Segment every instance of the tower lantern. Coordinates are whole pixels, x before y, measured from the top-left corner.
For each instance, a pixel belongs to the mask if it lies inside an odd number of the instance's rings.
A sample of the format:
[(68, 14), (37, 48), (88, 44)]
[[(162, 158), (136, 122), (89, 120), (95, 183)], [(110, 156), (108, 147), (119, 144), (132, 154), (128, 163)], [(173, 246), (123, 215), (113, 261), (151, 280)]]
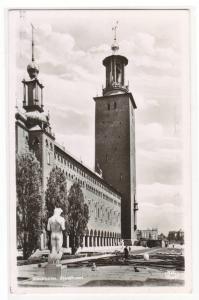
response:
[(114, 40), (112, 46), (111, 44), (112, 55), (107, 57), (103, 60), (103, 65), (105, 66), (106, 70), (106, 86), (103, 90), (103, 95), (106, 95), (119, 92), (128, 92), (128, 87), (125, 83), (125, 67), (128, 63), (128, 59), (126, 57), (119, 55), (115, 54), (119, 51), (119, 45), (117, 42), (117, 34), (118, 22), (116, 22), (116, 27), (115, 25), (112, 29), (114, 32)]
[(28, 112), (34, 111), (36, 110), (40, 112), (43, 112), (43, 89), (44, 87), (38, 79), (39, 70), (39, 66), (37, 65), (35, 61), (34, 46), (34, 27), (31, 23), (32, 29), (32, 59), (30, 63), (28, 64), (27, 69), (28, 75), (29, 73), (30, 80), (25, 80), (25, 78), (22, 82), (24, 87), (24, 93), (23, 108)]

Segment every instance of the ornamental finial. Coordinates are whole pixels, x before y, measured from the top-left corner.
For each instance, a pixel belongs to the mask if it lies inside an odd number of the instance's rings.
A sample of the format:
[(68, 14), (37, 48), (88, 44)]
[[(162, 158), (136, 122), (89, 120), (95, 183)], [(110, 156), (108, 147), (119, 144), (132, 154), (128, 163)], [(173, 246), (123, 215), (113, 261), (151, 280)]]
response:
[(119, 22), (117, 20), (115, 26), (112, 27), (112, 31), (114, 32), (114, 39), (113, 43), (111, 47), (111, 49), (113, 52), (114, 55), (115, 53), (115, 52), (119, 50), (119, 46), (117, 42), (117, 31)]
[(34, 39), (34, 32), (35, 28), (32, 23), (31, 25), (32, 29), (32, 59), (30, 64), (28, 64), (27, 69), (28, 72), (31, 79), (32, 79), (36, 78), (39, 72), (39, 66), (35, 63), (34, 50), (35, 50), (34, 47), (35, 46)]
[(35, 29), (32, 23), (31, 22), (32, 32), (32, 61), (33, 63), (35, 59), (34, 58), (34, 29)]

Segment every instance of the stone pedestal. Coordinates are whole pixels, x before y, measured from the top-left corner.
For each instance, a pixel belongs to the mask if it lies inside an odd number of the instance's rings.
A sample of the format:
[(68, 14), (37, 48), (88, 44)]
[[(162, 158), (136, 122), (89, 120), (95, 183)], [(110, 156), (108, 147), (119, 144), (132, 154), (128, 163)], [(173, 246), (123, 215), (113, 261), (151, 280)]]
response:
[(52, 264), (48, 263), (44, 270), (44, 273), (47, 279), (48, 277), (50, 281), (51, 280), (55, 279), (59, 280), (63, 277), (66, 277), (67, 271), (67, 266), (64, 266), (60, 264)]

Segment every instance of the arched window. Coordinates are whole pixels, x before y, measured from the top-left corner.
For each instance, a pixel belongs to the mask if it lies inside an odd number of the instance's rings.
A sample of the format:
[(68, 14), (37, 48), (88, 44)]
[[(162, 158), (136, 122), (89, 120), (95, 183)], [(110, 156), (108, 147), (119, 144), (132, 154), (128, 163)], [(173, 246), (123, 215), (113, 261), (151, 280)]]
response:
[(47, 164), (50, 165), (50, 153), (48, 151), (47, 156)]

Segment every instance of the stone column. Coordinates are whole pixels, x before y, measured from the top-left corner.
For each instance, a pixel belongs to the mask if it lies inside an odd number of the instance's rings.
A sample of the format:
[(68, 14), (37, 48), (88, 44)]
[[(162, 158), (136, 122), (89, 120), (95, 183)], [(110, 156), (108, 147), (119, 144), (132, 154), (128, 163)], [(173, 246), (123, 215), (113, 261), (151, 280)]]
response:
[(82, 246), (85, 247), (85, 236), (83, 236), (83, 239)]
[(114, 58), (114, 79), (115, 83), (117, 79), (116, 72), (116, 60)]
[(91, 246), (90, 245), (90, 238), (91, 237), (87, 236), (87, 247)]
[(69, 248), (69, 236), (67, 234), (66, 241), (66, 248)]

